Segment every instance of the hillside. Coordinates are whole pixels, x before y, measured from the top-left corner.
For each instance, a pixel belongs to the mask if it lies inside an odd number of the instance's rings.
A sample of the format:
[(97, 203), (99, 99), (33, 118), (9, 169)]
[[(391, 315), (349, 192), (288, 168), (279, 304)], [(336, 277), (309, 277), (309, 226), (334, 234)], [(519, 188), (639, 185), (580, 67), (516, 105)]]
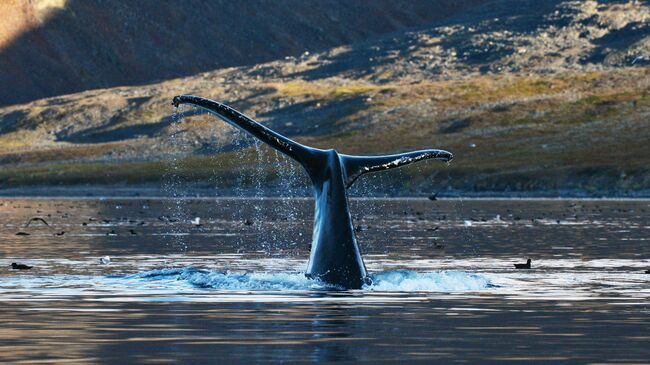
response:
[(40, 185), (113, 184), (117, 186), (158, 186), (172, 171), (182, 179), (200, 182), (204, 187), (244, 185), (254, 187), (259, 179), (267, 183), (272, 194), (278, 179), (273, 152), (261, 155), (224, 123), (190, 109), (180, 110), (185, 118), (175, 124), (170, 101), (175, 94), (196, 94), (225, 102), (307, 145), (360, 154), (426, 147), (446, 148), (456, 155), (450, 167), (430, 163), (390, 175), (384, 186), (395, 193), (420, 194), (447, 189), (447, 193), (500, 193), (634, 196), (650, 194), (650, 6), (641, 2), (552, 1), (486, 1), (485, 3), (412, 30), (400, 31), (323, 51), (253, 65), (225, 68), (141, 86), (99, 89), (0, 108), (0, 186), (6, 189)]
[(400, 2), (381, 0), (359, 2), (338, 0), (320, 1), (285, 0), (281, 1), (250, 0), (236, 1), (173, 0), (169, 1), (141, 0), (84, 1), (80, 0), (3, 0), (0, 5), (0, 85), (11, 85), (0, 88), (0, 106), (31, 101), (36, 99), (103, 87), (135, 85), (194, 74), (219, 68), (254, 64), (361, 41), (370, 37), (429, 23), (484, 2), (479, 0), (410, 1)]

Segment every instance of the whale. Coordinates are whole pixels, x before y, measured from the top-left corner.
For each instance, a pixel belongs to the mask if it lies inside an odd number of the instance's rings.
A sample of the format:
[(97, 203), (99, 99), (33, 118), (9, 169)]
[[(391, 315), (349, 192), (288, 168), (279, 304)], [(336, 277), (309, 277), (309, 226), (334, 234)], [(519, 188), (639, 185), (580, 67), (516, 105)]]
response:
[(380, 172), (429, 159), (450, 162), (454, 156), (449, 152), (437, 149), (428, 149), (396, 154), (372, 156), (359, 156), (340, 153), (333, 149), (319, 149), (303, 145), (268, 128), (229, 106), (206, 98), (190, 95), (178, 95), (173, 98), (172, 103), (175, 107), (185, 104), (204, 109), (227, 123), (248, 133), (280, 152), (298, 162), (306, 171), (312, 182), (315, 201), (314, 223), (310, 255), (305, 274), (308, 278), (315, 279), (338, 288), (346, 289), (359, 289), (372, 282), (365, 265), (356, 237), (348, 202), (347, 191), (359, 177), (365, 174)]

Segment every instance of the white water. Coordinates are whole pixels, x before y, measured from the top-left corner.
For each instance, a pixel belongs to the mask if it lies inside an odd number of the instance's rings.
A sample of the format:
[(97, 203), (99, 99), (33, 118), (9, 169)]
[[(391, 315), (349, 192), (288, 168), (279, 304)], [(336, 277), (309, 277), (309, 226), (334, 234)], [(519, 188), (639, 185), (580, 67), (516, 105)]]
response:
[[(290, 293), (316, 291), (339, 291), (335, 288), (319, 281), (307, 279), (302, 272), (279, 272), (241, 273), (201, 270), (191, 267), (156, 269), (135, 274), (118, 276), (108, 275), (53, 275), (41, 276), (21, 275), (10, 278), (0, 277), (0, 295), (17, 300), (24, 299), (43, 300), (82, 295), (87, 298), (100, 295), (139, 297), (143, 301), (154, 300), (161, 295), (173, 296), (178, 298), (190, 294), (201, 294), (206, 295), (225, 294), (248, 291), (263, 295), (284, 292)], [(489, 290), (492, 286), (488, 277), (459, 271), (448, 271), (420, 273), (408, 270), (391, 270), (373, 274), (373, 284), (365, 287), (360, 292), (436, 292), (440, 293), (453, 292), (457, 293)]]

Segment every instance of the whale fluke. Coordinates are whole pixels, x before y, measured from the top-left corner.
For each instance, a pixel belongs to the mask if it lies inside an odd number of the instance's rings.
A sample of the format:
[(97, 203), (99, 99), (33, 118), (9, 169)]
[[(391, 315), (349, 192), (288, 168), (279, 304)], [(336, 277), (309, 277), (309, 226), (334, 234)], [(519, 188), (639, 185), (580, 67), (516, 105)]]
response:
[(451, 161), (453, 157), (451, 153), (441, 150), (431, 149), (427, 150), (416, 151), (399, 154), (375, 156), (359, 156), (340, 154), (346, 171), (346, 186), (350, 187), (358, 177), (364, 174), (378, 172), (400, 167), (427, 159), (435, 159), (447, 162)]
[(205, 109), (229, 124), (245, 131), (277, 150), (285, 154), (304, 165), (309, 163), (310, 152), (316, 149), (308, 147), (279, 134), (260, 124), (249, 117), (224, 104), (208, 99), (196, 96), (188, 95), (181, 95), (173, 98), (173, 105), (176, 107), (181, 104), (191, 104)]
[(173, 105), (189, 104), (203, 108), (214, 114), (226, 122), (251, 134), (275, 149), (298, 161), (307, 171), (312, 181), (315, 200), (315, 208), (313, 238), (306, 276), (346, 289), (358, 289), (370, 281), (357, 243), (353, 224), (348, 205), (347, 190), (360, 175), (396, 168), (427, 159), (434, 159), (448, 162), (454, 157), (447, 151), (432, 149), (381, 156), (359, 156), (340, 154), (333, 149), (325, 150), (305, 146), (265, 127), (229, 106), (202, 97), (187, 95), (173, 97)]

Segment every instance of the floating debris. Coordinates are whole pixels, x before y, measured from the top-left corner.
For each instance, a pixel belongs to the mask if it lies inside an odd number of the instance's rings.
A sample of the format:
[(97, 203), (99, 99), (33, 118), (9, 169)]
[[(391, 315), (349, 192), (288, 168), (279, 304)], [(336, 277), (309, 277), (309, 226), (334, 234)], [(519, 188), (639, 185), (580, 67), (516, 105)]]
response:
[(364, 231), (366, 231), (372, 228), (370, 225), (362, 225), (360, 224), (354, 227), (354, 231), (358, 233)]
[(99, 262), (100, 264), (107, 265), (111, 263), (111, 258), (109, 256), (105, 256), (101, 258), (100, 257)]
[(530, 269), (531, 267), (531, 259), (529, 258), (525, 264), (514, 264), (515, 268), (518, 269)]
[(43, 223), (47, 226), (49, 226), (48, 222), (43, 219), (44, 218), (38, 217), (33, 217), (25, 224), (25, 228), (29, 227), (29, 226), (32, 222), (39, 221)]
[(172, 223), (180, 221), (178, 220), (180, 219), (169, 217), (171, 216), (163, 215), (161, 217), (160, 215), (157, 219), (163, 222), (168, 222)]
[(14, 262), (14, 263), (11, 264), (12, 269), (15, 270), (28, 270), (33, 268), (33, 266), (23, 265), (25, 264), (19, 264)]

